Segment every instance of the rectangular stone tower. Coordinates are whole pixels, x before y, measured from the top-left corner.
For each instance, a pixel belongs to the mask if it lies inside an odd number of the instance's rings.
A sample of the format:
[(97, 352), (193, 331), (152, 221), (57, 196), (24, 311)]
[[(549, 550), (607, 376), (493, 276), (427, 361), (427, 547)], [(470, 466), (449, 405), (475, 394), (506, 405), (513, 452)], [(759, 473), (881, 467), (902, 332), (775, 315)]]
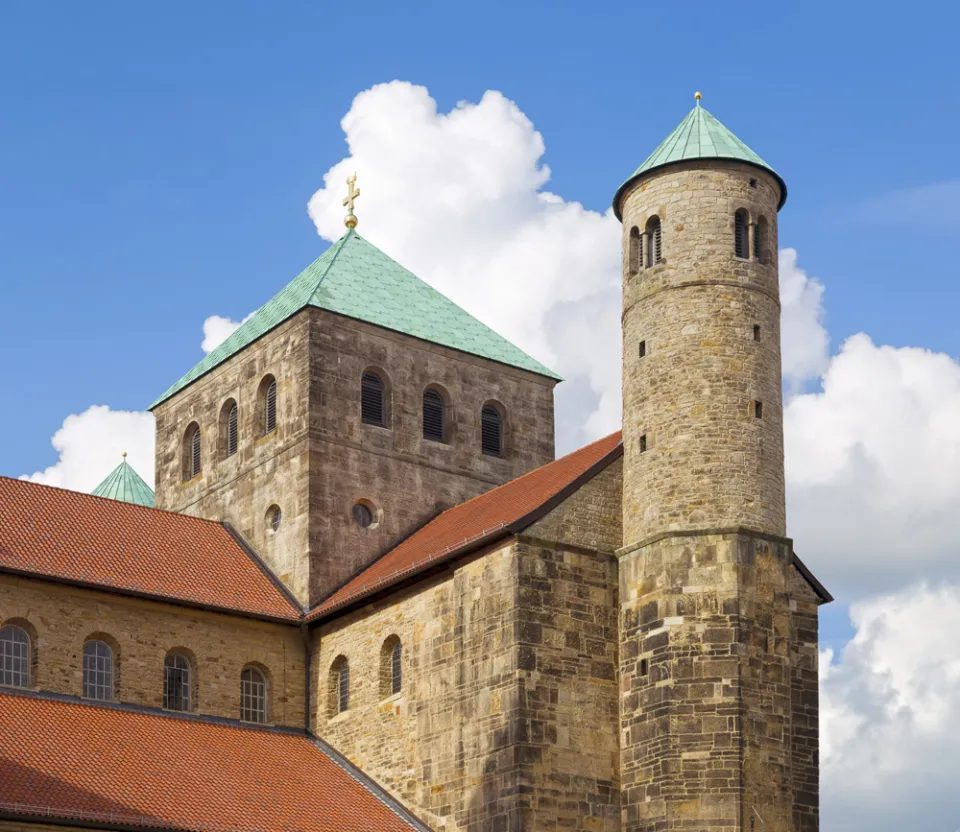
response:
[(315, 603), (437, 513), (554, 459), (553, 391), (557, 377), (401, 267), (351, 230), (168, 392), (153, 407), (157, 422), (156, 495), (157, 507), (230, 522), (304, 604)]
[(613, 206), (623, 222), (623, 548), (619, 551), (622, 832), (689, 830), (700, 832), (815, 832), (818, 828), (817, 669), (816, 605), (830, 597), (797, 560), (786, 535), (776, 214), (787, 194), (782, 179), (699, 105), (619, 190)]

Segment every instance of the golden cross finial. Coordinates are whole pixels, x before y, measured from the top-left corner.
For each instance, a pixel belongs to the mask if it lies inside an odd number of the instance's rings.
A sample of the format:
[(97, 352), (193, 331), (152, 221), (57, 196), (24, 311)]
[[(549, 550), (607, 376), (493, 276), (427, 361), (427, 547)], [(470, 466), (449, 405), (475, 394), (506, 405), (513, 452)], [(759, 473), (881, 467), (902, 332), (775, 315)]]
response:
[(347, 197), (342, 202), (343, 206), (348, 208), (348, 213), (344, 220), (345, 224), (348, 228), (353, 228), (357, 226), (358, 220), (354, 213), (354, 200), (360, 196), (360, 189), (355, 187), (357, 176), (355, 172), (352, 176), (346, 179), (346, 183), (348, 187)]

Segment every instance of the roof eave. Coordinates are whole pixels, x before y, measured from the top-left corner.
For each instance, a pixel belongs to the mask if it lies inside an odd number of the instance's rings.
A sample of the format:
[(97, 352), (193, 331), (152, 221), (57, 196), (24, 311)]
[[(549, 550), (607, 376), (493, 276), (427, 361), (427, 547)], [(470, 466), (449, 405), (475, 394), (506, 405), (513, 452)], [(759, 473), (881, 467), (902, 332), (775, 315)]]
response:
[(680, 165), (700, 162), (707, 163), (715, 161), (728, 162), (734, 162), (751, 166), (773, 177), (780, 189), (780, 199), (777, 207), (778, 211), (784, 206), (787, 196), (787, 187), (785, 182), (779, 174), (771, 168), (755, 162), (731, 156), (720, 156), (716, 157), (705, 157), (686, 159), (679, 159), (659, 164), (646, 170), (636, 172), (621, 184), (614, 195), (612, 207), (618, 220), (623, 222), (621, 207), (622, 198), (629, 187), (648, 175), (661, 172), (663, 169)]

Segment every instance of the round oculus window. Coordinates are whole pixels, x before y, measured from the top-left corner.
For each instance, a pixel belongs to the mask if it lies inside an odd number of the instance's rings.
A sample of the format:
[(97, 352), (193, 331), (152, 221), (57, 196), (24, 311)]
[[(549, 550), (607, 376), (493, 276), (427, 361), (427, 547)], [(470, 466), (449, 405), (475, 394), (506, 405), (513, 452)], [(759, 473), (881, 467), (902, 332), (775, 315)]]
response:
[(353, 506), (352, 513), (353, 519), (360, 528), (369, 528), (374, 525), (374, 513), (371, 507), (364, 503), (358, 503)]

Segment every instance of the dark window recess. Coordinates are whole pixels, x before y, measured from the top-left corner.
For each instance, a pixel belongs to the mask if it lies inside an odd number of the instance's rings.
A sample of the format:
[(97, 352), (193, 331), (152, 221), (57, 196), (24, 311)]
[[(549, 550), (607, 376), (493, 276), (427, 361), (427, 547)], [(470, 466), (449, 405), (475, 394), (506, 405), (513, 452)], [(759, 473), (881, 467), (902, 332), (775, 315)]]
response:
[(277, 391), (276, 380), (270, 382), (265, 393), (264, 408), (264, 434), (268, 434), (274, 431), (277, 425)]
[(749, 255), (748, 244), (748, 224), (746, 211), (740, 209), (735, 214), (735, 256), (742, 259), (747, 259)]
[(763, 410), (763, 406), (761, 401), (755, 401), (754, 404), (755, 418), (760, 419), (762, 418)]
[(238, 408), (235, 403), (229, 410), (227, 418), (227, 430), (226, 455), (231, 456), (237, 453), (238, 447)]
[(362, 503), (356, 503), (352, 510), (352, 515), (355, 522), (362, 528), (369, 528), (373, 523), (373, 512), (368, 506)]
[(379, 376), (373, 373), (366, 373), (362, 376), (361, 385), (361, 417), (363, 423), (380, 426), (385, 426), (386, 421), (385, 402), (385, 394), (383, 382)]
[(658, 264), (662, 261), (662, 241), (661, 222), (659, 217), (655, 216), (649, 219), (646, 226), (647, 240), (646, 264), (648, 268)]
[(191, 439), (190, 462), (190, 478), (197, 476), (201, 473), (201, 438), (199, 428), (195, 428)]
[(641, 676), (647, 676), (649, 670), (648, 659), (645, 658), (640, 660), (639, 672)]
[(401, 644), (398, 640), (394, 645), (391, 651), (391, 693), (396, 694), (400, 692), (402, 687), (402, 648)]
[(647, 439), (646, 435), (641, 435), (639, 442), (640, 448), (640, 453), (645, 453), (647, 450)]
[(345, 661), (339, 668), (337, 680), (338, 696), (338, 712), (343, 713), (349, 709), (349, 665)]
[(640, 341), (639, 346), (639, 357), (645, 357), (647, 352), (645, 339), (644, 341)]
[(754, 178), (750, 178), (749, 183), (750, 188), (755, 188), (757, 185), (757, 180)]
[(761, 329), (760, 325), (756, 324), (753, 327), (753, 337), (755, 341), (759, 342), (761, 339)]
[(643, 262), (643, 239), (638, 227), (634, 226), (631, 230), (629, 235), (628, 266), (629, 274), (634, 275), (638, 273), (640, 266)]
[(190, 665), (185, 656), (178, 654), (171, 654), (166, 657), (164, 665), (164, 709), (179, 711), (189, 711), (191, 707), (191, 680)]
[(482, 443), (482, 454), (500, 457), (503, 453), (503, 429), (501, 413), (494, 407), (486, 404), (482, 409), (481, 415)]
[(423, 437), (429, 440), (441, 442), (445, 440), (444, 423), (445, 409), (443, 399), (440, 393), (433, 389), (424, 391), (423, 398)]

